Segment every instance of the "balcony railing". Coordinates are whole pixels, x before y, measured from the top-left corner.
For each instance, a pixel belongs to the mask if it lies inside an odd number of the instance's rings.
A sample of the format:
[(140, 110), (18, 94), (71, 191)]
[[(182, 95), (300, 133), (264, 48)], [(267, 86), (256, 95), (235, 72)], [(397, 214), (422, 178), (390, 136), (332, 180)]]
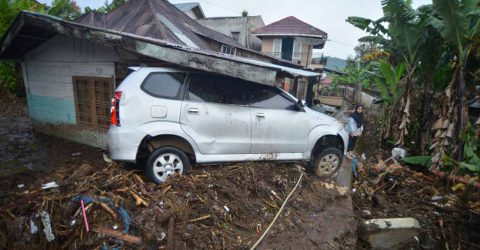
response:
[[(309, 52), (297, 52), (293, 54), (294, 53), (280, 52), (262, 52), (263, 54), (291, 61), (295, 63), (304, 65), (307, 63), (302, 59), (313, 56), (311, 51)], [(323, 58), (317, 57), (313, 58), (312, 57), (308, 64), (309, 65), (315, 64), (318, 65), (322, 64), (321, 59)]]

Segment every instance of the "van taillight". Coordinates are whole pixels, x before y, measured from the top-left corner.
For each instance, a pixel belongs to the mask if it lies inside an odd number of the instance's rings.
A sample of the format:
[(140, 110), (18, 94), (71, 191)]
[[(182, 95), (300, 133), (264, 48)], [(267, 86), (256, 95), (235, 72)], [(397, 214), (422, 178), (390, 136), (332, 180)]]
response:
[(115, 92), (113, 100), (112, 98), (111, 116), (111, 124), (115, 126), (120, 126), (119, 107), (119, 103), (122, 93), (121, 91), (116, 91), (118, 92)]

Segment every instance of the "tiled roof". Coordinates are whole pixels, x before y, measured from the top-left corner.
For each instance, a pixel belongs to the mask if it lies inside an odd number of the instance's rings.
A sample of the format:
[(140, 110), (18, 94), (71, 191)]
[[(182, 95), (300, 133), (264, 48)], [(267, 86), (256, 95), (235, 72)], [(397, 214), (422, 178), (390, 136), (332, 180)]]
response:
[(290, 16), (270, 24), (256, 30), (253, 33), (259, 36), (288, 35), (293, 35), (309, 37), (318, 37), (327, 38), (327, 33), (319, 29), (292, 16)]

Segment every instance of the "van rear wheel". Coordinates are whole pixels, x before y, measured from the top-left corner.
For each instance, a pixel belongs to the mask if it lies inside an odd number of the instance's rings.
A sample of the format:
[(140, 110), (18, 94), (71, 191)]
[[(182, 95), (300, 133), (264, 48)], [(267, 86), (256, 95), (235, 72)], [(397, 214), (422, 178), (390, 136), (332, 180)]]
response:
[(160, 147), (153, 151), (150, 155), (148, 159), (145, 167), (145, 171), (148, 178), (155, 183), (160, 184), (166, 181), (170, 177), (176, 174), (183, 175), (187, 173), (190, 168), (190, 163), (188, 158), (185, 153), (178, 149), (174, 147)]
[(343, 153), (338, 149), (334, 147), (328, 147), (321, 151), (315, 156), (314, 161), (312, 168), (312, 172), (317, 176), (327, 178), (332, 177), (337, 174), (342, 164), (343, 160)]

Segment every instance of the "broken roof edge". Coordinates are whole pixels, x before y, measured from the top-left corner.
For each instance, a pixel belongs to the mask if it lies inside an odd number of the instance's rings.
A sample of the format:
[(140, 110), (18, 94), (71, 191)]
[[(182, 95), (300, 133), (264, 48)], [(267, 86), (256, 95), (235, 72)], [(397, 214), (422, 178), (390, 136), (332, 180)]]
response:
[[(154, 58), (182, 66), (188, 67), (210, 72), (222, 74), (219, 68), (215, 70), (210, 70), (204, 66), (205, 63), (194, 61), (201, 59), (207, 60), (210, 57), (246, 65), (243, 69), (246, 75), (240, 76), (232, 69), (228, 69), (231, 75), (240, 78), (260, 83), (265, 83), (261, 81), (267, 81), (272, 84), (275, 80), (275, 76), (270, 75), (268, 71), (282, 72), (294, 77), (300, 76), (307, 77), (312, 77), (320, 75), (315, 72), (283, 66), (271, 63), (234, 56), (216, 52), (197, 49), (182, 45), (172, 43), (162, 40), (140, 36), (129, 33), (115, 31), (81, 24), (64, 20), (60, 18), (39, 13), (26, 11), (22, 11), (15, 19), (0, 42), (1, 47), (0, 52), (0, 59), (13, 40), (15, 36), (23, 26), (29, 20), (24, 17), (35, 18), (48, 23), (52, 21), (56, 23), (50, 23), (50, 27), (42, 26), (48, 28), (53, 28), (57, 34), (70, 35), (80, 38), (90, 40), (96, 40), (110, 43), (109, 46), (122, 45), (122, 42), (127, 43), (126, 41), (120, 41), (124, 38), (132, 39), (135, 47), (129, 43), (130, 47), (125, 49)], [(160, 55), (145, 53), (145, 50), (141, 51), (138, 47), (147, 47), (150, 45), (167, 48), (203, 56), (199, 58), (189, 58), (193, 62), (177, 59), (177, 62), (171, 58), (159, 58)], [(246, 72), (247, 69), (252, 70), (256, 68), (263, 68), (262, 72), (266, 76), (258, 78), (253, 77), (254, 72)], [(91, 34), (83, 34), (79, 28), (92, 30)], [(69, 33), (65, 28), (68, 26), (73, 29)], [(104, 33), (102, 38), (99, 34), (94, 32)], [(56, 24), (65, 25), (61, 27)], [(162, 55), (169, 57), (165, 53)]]

